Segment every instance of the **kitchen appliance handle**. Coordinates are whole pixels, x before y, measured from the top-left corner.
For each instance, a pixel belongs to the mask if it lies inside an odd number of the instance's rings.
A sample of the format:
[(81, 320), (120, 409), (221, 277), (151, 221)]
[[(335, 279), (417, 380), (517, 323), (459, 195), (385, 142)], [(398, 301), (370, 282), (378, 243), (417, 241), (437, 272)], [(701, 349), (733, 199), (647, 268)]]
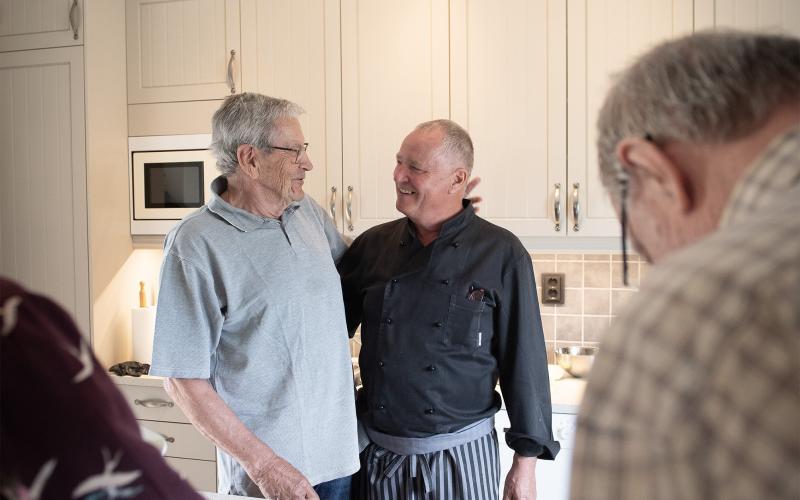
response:
[(572, 202), (573, 220), (573, 232), (579, 232), (580, 210), (579, 189), (580, 185), (579, 183), (573, 183), (573, 198)]
[(73, 39), (76, 40), (78, 39), (79, 19), (80, 18), (78, 0), (73, 0), (72, 4), (69, 11), (69, 23), (71, 28), (73, 32)]
[(232, 49), (230, 52), (230, 57), (228, 62), (227, 71), (227, 84), (230, 89), (230, 94), (235, 94), (236, 92), (234, 74), (234, 66), (236, 51)]
[(560, 192), (561, 188), (561, 184), (557, 182), (554, 186), (554, 218), (555, 224), (554, 228), (556, 232), (560, 232), (561, 206), (561, 196)]
[(336, 199), (337, 187), (332, 185), (331, 190), (331, 195), (329, 203), (329, 214), (335, 224), (336, 218)]
[(142, 400), (138, 399), (134, 399), (134, 404), (147, 408), (159, 408), (170, 407), (170, 408), (174, 406), (174, 402), (156, 398)]
[(346, 221), (347, 227), (349, 231), (353, 231), (354, 227), (352, 222), (352, 195), (354, 190), (352, 186), (347, 187), (348, 192), (346, 204), (345, 209)]

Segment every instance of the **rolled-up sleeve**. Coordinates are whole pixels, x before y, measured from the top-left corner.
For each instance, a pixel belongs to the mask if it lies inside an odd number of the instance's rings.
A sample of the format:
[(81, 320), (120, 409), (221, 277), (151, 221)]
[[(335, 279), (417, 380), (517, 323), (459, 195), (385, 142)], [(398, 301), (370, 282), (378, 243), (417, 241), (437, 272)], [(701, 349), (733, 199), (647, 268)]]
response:
[(505, 434), (508, 446), (523, 456), (534, 456), (544, 459), (554, 459), (561, 446), (552, 437), (552, 411), (546, 353), (532, 265), (529, 255), (524, 254), (504, 273), (499, 312), (496, 316), (495, 331), (498, 335), (497, 356), (499, 368), (499, 380), (512, 428)]

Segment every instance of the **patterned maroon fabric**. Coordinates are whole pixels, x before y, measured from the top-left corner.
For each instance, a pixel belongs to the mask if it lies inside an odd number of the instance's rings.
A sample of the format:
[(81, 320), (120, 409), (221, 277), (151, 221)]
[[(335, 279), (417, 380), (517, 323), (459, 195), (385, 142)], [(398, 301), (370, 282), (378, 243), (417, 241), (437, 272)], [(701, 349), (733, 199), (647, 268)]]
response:
[(0, 278), (0, 494), (3, 498), (45, 499), (78, 498), (88, 500), (119, 498), (160, 499), (201, 499), (199, 495), (168, 466), (155, 448), (141, 439), (138, 425), (129, 407), (93, 354), (87, 340), (81, 336), (75, 324), (63, 309), (47, 298), (27, 292), (16, 284)]

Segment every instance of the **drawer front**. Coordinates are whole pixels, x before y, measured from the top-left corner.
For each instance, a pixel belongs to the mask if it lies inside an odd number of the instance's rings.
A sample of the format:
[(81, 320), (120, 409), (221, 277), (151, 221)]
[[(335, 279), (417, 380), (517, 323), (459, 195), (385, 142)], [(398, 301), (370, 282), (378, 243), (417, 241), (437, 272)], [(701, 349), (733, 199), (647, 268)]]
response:
[(171, 457), (165, 457), (166, 462), (174, 469), (195, 489), (200, 491), (217, 492), (217, 478), (216, 463), (207, 461), (177, 458)]
[(190, 424), (186, 424), (167, 422), (163, 422), (140, 420), (139, 423), (143, 426), (162, 435), (167, 441), (167, 450), (165, 455), (170, 457), (196, 459), (213, 461), (216, 460), (216, 455), (215, 446), (203, 436)]
[(120, 385), (119, 388), (132, 410), (137, 419), (142, 420), (153, 420), (184, 423), (191, 423), (188, 419), (167, 394), (163, 388), (159, 387), (124, 385)]
[(577, 419), (577, 415), (554, 413), (552, 416), (552, 426), (554, 438), (559, 441), (562, 449), (573, 449), (574, 445)]

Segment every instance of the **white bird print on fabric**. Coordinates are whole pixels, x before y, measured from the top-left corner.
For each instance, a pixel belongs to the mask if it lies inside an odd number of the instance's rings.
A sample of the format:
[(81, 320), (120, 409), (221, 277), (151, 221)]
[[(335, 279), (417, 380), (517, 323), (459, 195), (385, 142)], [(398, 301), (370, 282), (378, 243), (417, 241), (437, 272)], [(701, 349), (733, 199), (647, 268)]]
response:
[(11, 500), (39, 500), (44, 489), (46, 483), (52, 474), (57, 463), (57, 459), (53, 458), (44, 463), (31, 484), (30, 489), (23, 486), (19, 486), (15, 488), (7, 487), (3, 489), (3, 494)]
[(110, 451), (103, 447), (102, 452), (104, 463), (104, 469), (102, 473), (89, 477), (78, 485), (72, 493), (73, 499), (82, 497), (86, 500), (92, 500), (124, 498), (134, 497), (141, 492), (143, 486), (127, 486), (138, 478), (142, 474), (139, 470), (120, 472), (114, 472), (122, 456), (122, 452), (118, 451), (114, 457), (110, 457)]
[(17, 296), (12, 296), (5, 301), (0, 309), (0, 315), (2, 315), (2, 327), (0, 330), (0, 335), (5, 336), (9, 335), (16, 325), (17, 321), (17, 310), (22, 301), (21, 297)]
[(72, 382), (76, 384), (81, 382), (91, 376), (94, 368), (91, 352), (91, 350), (87, 343), (81, 337), (80, 342), (80, 350), (68, 344), (65, 345), (65, 349), (77, 359), (82, 365), (81, 370), (73, 377)]

